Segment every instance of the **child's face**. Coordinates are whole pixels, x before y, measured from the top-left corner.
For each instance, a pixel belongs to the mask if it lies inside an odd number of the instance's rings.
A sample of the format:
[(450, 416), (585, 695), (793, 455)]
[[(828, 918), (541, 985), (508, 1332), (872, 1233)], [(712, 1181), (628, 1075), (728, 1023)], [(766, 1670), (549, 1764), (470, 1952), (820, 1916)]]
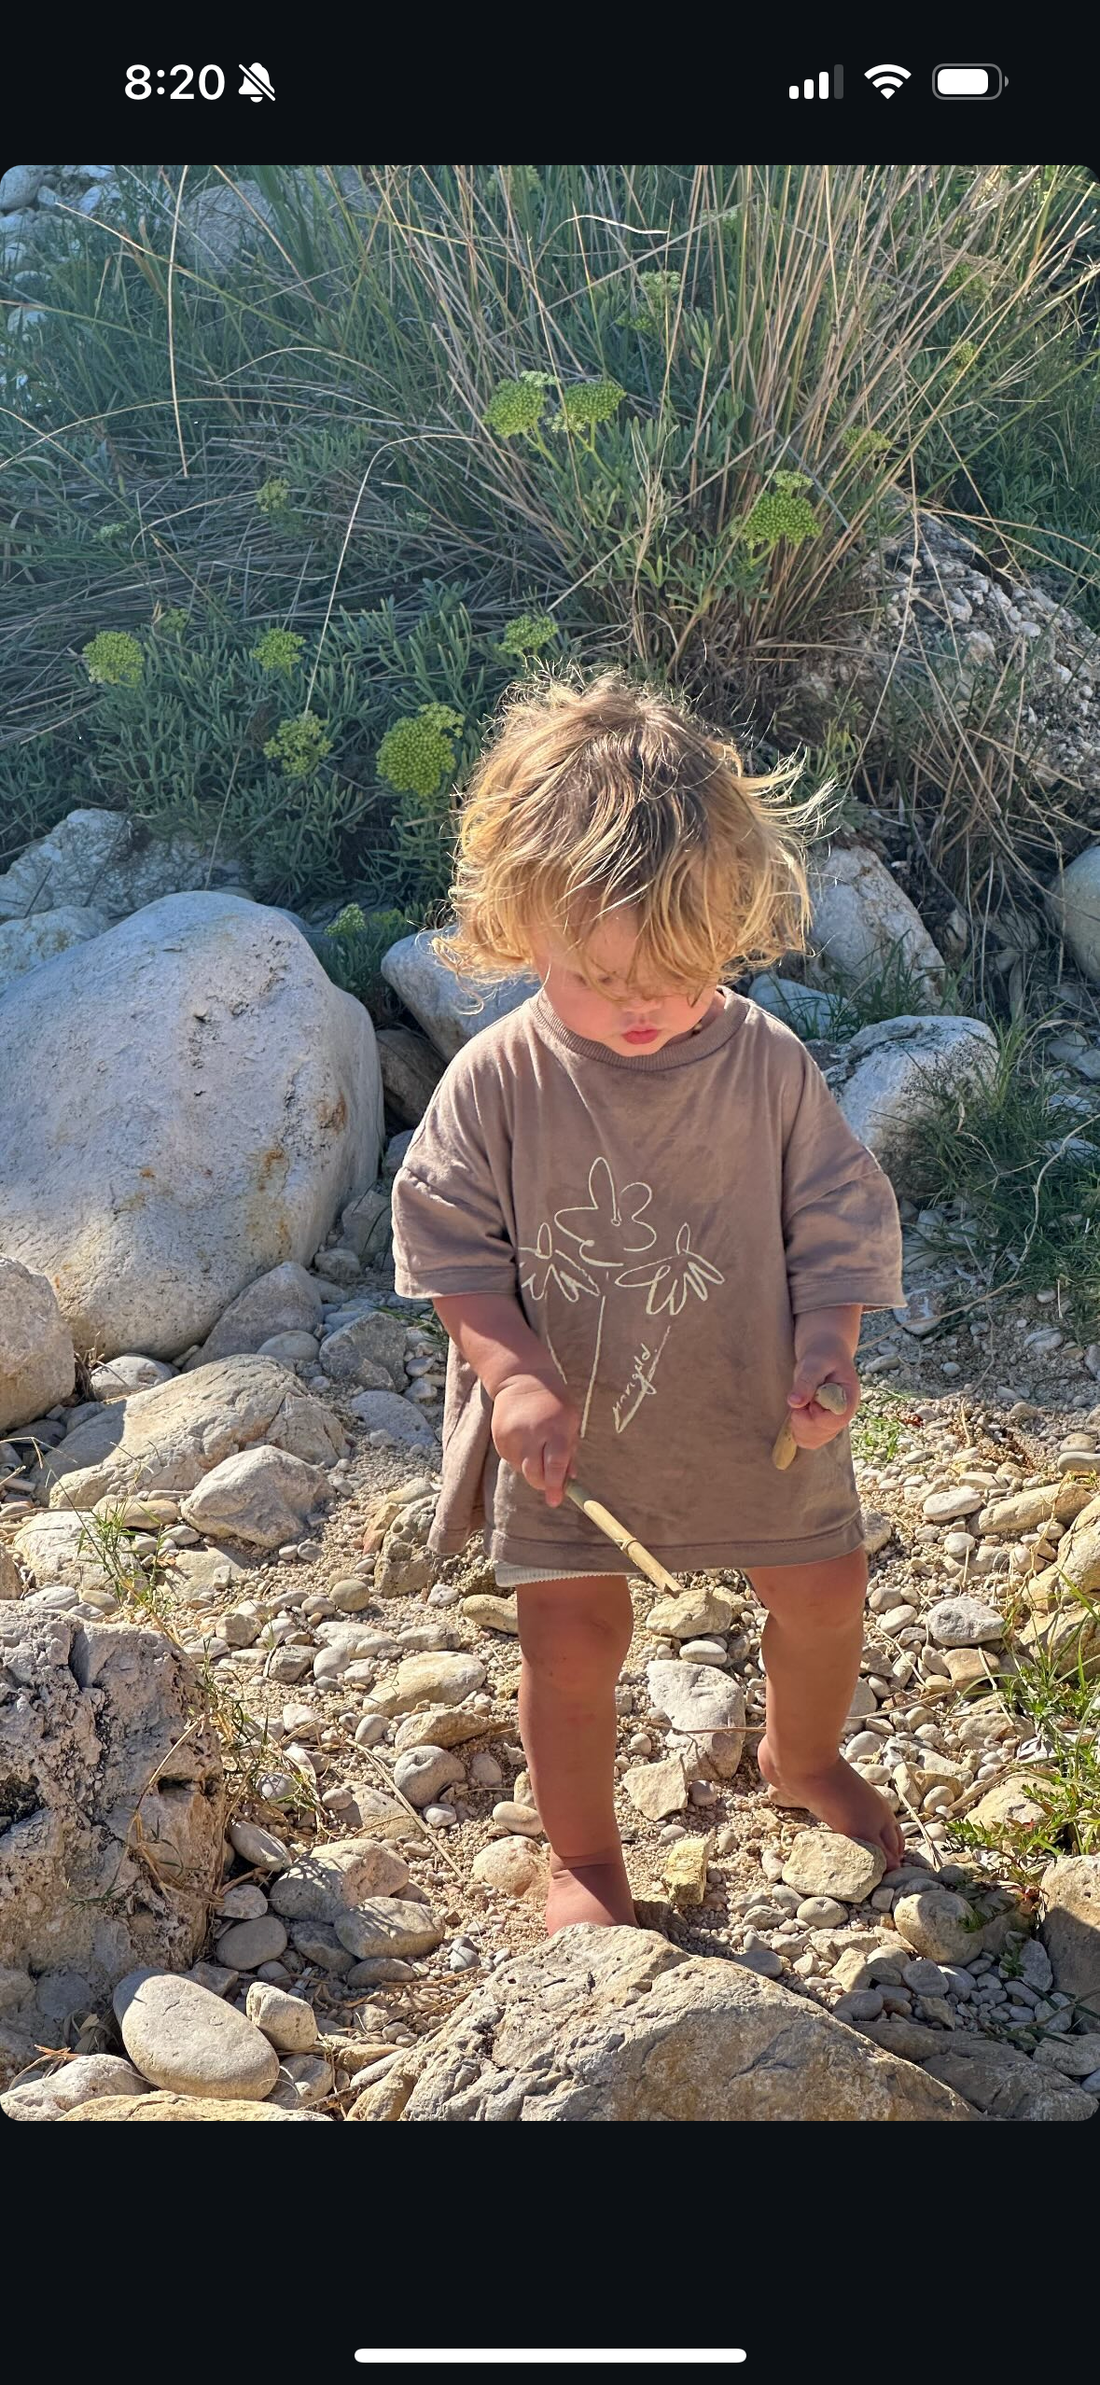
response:
[(627, 989), (624, 982), (638, 934), (627, 912), (601, 923), (588, 941), (587, 954), (599, 990), (593, 990), (572, 963), (568, 948), (553, 936), (535, 949), (534, 958), (546, 992), (561, 1022), (577, 1035), (620, 1053), (655, 1052), (719, 1012), (721, 1004), (716, 983), (704, 988), (637, 986)]

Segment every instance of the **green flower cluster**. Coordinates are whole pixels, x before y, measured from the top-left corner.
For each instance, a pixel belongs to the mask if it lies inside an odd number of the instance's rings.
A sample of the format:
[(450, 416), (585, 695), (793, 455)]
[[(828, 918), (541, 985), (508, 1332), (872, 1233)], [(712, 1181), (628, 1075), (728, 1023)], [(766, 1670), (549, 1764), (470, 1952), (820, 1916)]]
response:
[(795, 546), (820, 535), (820, 526), (810, 504), (802, 493), (811, 484), (803, 474), (779, 471), (772, 487), (757, 498), (743, 525), (745, 544), (771, 552), (782, 539)]
[(629, 327), (640, 332), (657, 332), (663, 328), (667, 311), (673, 307), (680, 288), (680, 275), (671, 269), (656, 269), (640, 273), (637, 278), (642, 301), (640, 310), (627, 316), (625, 320)]
[(500, 383), (492, 396), (484, 417), (485, 425), (501, 437), (509, 438), (538, 430), (545, 408), (548, 376), (531, 373), (517, 380), (509, 379)]
[(264, 482), (255, 494), (255, 503), (258, 510), (268, 518), (278, 515), (286, 510), (290, 500), (290, 484), (284, 477), (273, 477)]
[(961, 372), (970, 368), (978, 361), (979, 351), (977, 344), (972, 339), (963, 339), (958, 342), (952, 351), (949, 360)]
[(282, 723), (272, 738), (265, 743), (263, 751), (266, 757), (280, 762), (283, 772), (288, 778), (302, 780), (308, 778), (331, 749), (332, 741), (325, 732), (323, 723), (312, 713), (304, 713)]
[(98, 634), (83, 650), (83, 657), (91, 680), (99, 684), (137, 686), (142, 679), (144, 658), (141, 646), (130, 633), (106, 631)]
[(416, 794), (426, 800), (435, 794), (444, 776), (454, 769), (455, 755), (450, 733), (461, 730), (464, 718), (446, 705), (435, 703), (422, 707), (417, 714), (394, 722), (382, 741), (377, 758), (378, 773), (396, 792)]
[(503, 655), (520, 660), (538, 653), (557, 637), (557, 626), (549, 615), (524, 613), (509, 622), (502, 633), (499, 650)]
[(504, 168), (505, 179), (512, 192), (517, 195), (521, 193), (536, 197), (542, 196), (542, 181), (537, 169), (532, 165), (515, 165)]
[(127, 526), (124, 521), (110, 521), (95, 530), (93, 534), (96, 541), (100, 543), (107, 543), (124, 532)]
[(252, 650), (253, 657), (265, 671), (280, 672), (289, 677), (297, 666), (305, 642), (302, 636), (284, 629), (272, 628), (263, 634)]
[(888, 450), (890, 442), (886, 433), (874, 427), (863, 425), (852, 425), (842, 434), (842, 445), (851, 457), (866, 460), (882, 455)]
[(614, 414), (627, 393), (615, 380), (604, 378), (572, 385), (563, 391), (561, 412), (552, 427), (559, 428), (565, 425), (574, 430), (590, 430)]
[(155, 620), (154, 627), (158, 634), (181, 636), (188, 625), (188, 614), (184, 608), (167, 608)]

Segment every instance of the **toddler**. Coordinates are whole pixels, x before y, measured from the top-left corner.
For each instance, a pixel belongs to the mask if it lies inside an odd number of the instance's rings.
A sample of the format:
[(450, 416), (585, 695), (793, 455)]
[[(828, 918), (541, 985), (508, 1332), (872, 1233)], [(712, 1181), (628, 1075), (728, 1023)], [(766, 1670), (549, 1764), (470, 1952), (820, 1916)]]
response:
[[(457, 1554), (480, 1524), (500, 1588), (516, 1589), (521, 1656), (520, 1724), (534, 1795), (551, 1850), (547, 1927), (635, 1920), (615, 1815), (616, 1681), (631, 1638), (632, 1607), (621, 1555), (563, 1495), (574, 1473), (673, 1572), (739, 1568), (765, 1608), (766, 1727), (757, 1762), (775, 1797), (901, 1860), (902, 1836), (888, 1804), (838, 1754), (860, 1665), (866, 1566), (847, 1426), (860, 1398), (854, 1360), (863, 1308), (900, 1305), (900, 1227), (889, 1181), (847, 1125), (798, 1037), (724, 981), (799, 944), (808, 918), (805, 878), (771, 781), (746, 779), (735, 750), (682, 706), (611, 671), (580, 689), (557, 679), (519, 690), (479, 763), (462, 812), (454, 896), (458, 930), (439, 948), (456, 968), (483, 980), (533, 969), (540, 990), (471, 1040), (446, 1069), (393, 1185), (397, 1293), (430, 1298), (450, 1338), (443, 1432), (443, 1484), (429, 1546)], [(786, 1413), (800, 1451), (788, 1472), (773, 1468), (771, 1449)], [(824, 1382), (842, 1387), (843, 1415), (814, 1400)]]

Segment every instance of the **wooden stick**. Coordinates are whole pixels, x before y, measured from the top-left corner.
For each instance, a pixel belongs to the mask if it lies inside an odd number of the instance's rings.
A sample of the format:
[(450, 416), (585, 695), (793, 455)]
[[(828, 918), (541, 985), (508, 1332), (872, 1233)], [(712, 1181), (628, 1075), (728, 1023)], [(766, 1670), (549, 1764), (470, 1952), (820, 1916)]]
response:
[(642, 1572), (658, 1587), (674, 1595), (680, 1595), (682, 1586), (610, 1513), (604, 1506), (590, 1496), (576, 1480), (565, 1483), (565, 1494), (632, 1562), (636, 1569)]
[[(784, 1471), (792, 1462), (799, 1446), (795, 1439), (788, 1414), (775, 1441), (772, 1453), (773, 1466)], [(827, 1381), (819, 1386), (814, 1395), (819, 1403), (833, 1414), (844, 1414), (848, 1404), (846, 1395), (840, 1385)]]

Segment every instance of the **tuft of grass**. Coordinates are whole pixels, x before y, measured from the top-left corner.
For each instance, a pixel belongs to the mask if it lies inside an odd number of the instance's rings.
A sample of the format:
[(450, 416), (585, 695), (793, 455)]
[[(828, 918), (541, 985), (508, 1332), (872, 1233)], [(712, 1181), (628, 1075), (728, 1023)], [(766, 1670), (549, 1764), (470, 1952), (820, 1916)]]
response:
[(866, 1464), (883, 1465), (890, 1463), (897, 1454), (901, 1437), (900, 1418), (878, 1404), (891, 1398), (887, 1392), (875, 1391), (865, 1395), (849, 1431), (853, 1456)]
[(1008, 1711), (1029, 1721), (1042, 1750), (1028, 1784), (1034, 1803), (1043, 1809), (1041, 1821), (1027, 1826), (1005, 1824), (991, 1829), (963, 1817), (946, 1823), (952, 1841), (965, 1848), (993, 1852), (1021, 1886), (1032, 1887), (1040, 1873), (1058, 1856), (1100, 1853), (1100, 1753), (1097, 1742), (1100, 1719), (1100, 1689), (1093, 1655), (1098, 1610), (1087, 1600), (1078, 1601), (1085, 1608), (1074, 1651), (1017, 1653), (1013, 1671), (999, 1676), (999, 1689)]
[(990, 1290), (1023, 1292), (1053, 1285), (1084, 1339), (1092, 1338), (1100, 1316), (1100, 1104), (1083, 1092), (1066, 1093), (1044, 1062), (1038, 1030), (1018, 1023), (999, 1030), (997, 1058), (985, 1082), (928, 1089), (908, 1130), (907, 1161), (914, 1197), (965, 1216), (971, 1248), (986, 1266)]

